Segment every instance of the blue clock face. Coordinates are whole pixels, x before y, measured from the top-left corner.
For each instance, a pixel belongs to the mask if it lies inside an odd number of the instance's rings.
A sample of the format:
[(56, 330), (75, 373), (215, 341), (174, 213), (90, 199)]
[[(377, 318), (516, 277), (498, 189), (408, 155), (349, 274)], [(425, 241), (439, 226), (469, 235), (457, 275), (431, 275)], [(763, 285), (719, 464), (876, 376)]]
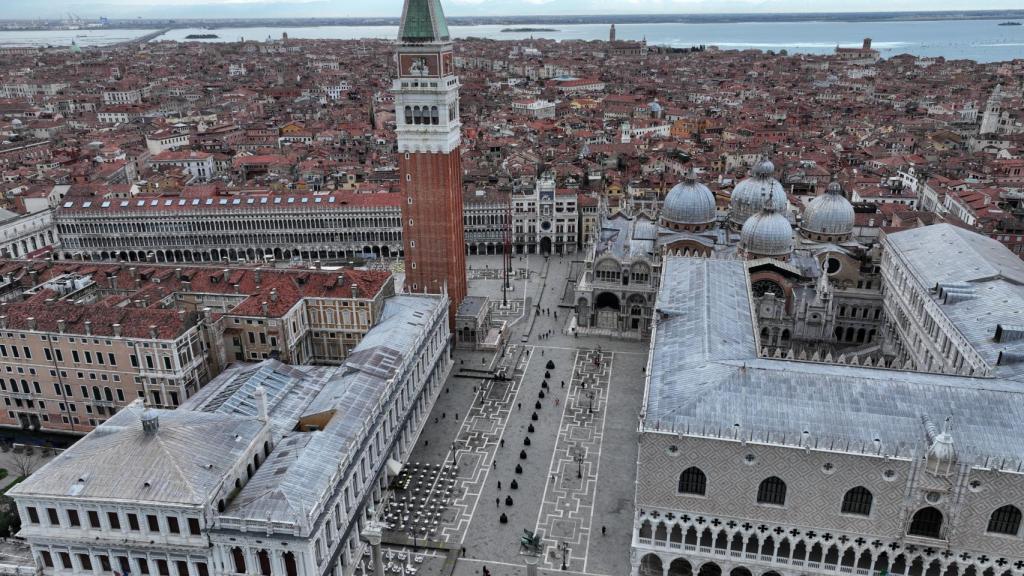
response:
[(550, 230), (551, 226), (551, 222), (545, 221), (541, 223), (541, 229), (545, 231)]

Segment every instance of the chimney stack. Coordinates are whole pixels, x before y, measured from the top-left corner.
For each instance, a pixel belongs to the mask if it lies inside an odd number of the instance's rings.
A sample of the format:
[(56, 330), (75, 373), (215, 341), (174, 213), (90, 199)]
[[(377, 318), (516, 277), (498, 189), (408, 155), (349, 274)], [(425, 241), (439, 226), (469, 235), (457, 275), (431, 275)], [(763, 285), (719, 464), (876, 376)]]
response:
[(316, 270), (320, 270), (322, 269), (321, 260), (317, 259), (314, 263), (315, 263), (315, 268)]
[(91, 320), (87, 320), (84, 322), (84, 326), (85, 334), (88, 335), (92, 335), (92, 324)]
[(62, 319), (58, 319), (57, 322), (57, 326), (59, 334), (60, 333), (64, 333), (66, 330), (66, 320)]
[(0, 328), (6, 329), (8, 326), (8, 317), (5, 313), (5, 315), (0, 315)]
[(360, 292), (358, 284), (354, 283), (352, 285), (351, 283), (351, 288), (352, 298), (357, 299), (360, 297)]
[(129, 270), (130, 277), (134, 279), (135, 278), (137, 277), (137, 268), (135, 267), (130, 267)]
[(261, 304), (261, 311), (264, 316), (269, 316), (269, 306), (268, 302), (264, 301)]
[(122, 336), (122, 325), (118, 323), (113, 323), (115, 324), (112, 324), (113, 335), (118, 338)]
[(270, 293), (270, 298), (272, 302), (277, 302), (278, 300), (278, 293), (276, 288), (273, 288)]
[(184, 324), (186, 321), (187, 312), (183, 309), (179, 309), (177, 315), (178, 313), (178, 319)]
[(254, 399), (257, 407), (258, 417), (261, 422), (268, 422), (268, 410), (265, 390), (263, 386), (257, 386), (254, 392)]
[(254, 280), (257, 287), (261, 284), (262, 277), (262, 273), (261, 269), (258, 268), (254, 270)]
[(156, 325), (149, 325), (149, 335), (151, 339), (157, 339), (157, 334), (158, 334)]
[(227, 283), (230, 275), (230, 269), (226, 268), (222, 270), (222, 278), (225, 283)]
[(37, 325), (35, 317), (28, 317), (27, 319), (27, 323), (29, 330), (36, 330)]
[(140, 418), (145, 435), (150, 436), (154, 435), (157, 433), (159, 426), (159, 418), (157, 412), (152, 409), (145, 409), (142, 413)]

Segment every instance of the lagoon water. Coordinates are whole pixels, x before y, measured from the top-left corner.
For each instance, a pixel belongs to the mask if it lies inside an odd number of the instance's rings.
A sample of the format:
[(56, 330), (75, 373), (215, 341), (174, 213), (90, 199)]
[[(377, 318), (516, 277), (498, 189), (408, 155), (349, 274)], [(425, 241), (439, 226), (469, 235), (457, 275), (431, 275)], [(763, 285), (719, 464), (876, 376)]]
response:
[[(970, 59), (982, 62), (1004, 61), (1024, 57), (1024, 26), (999, 26), (998, 20), (937, 20), (929, 21), (854, 22), (774, 22), (617, 24), (617, 38), (624, 40), (646, 40), (651, 44), (684, 47), (695, 45), (716, 45), (723, 49), (786, 50), (791, 53), (823, 54), (832, 52), (836, 46), (859, 46), (863, 38), (870, 37), (884, 58), (903, 53), (951, 59)], [(325, 39), (394, 38), (397, 34), (397, 26), (321, 26), (317, 27), (271, 27), (203, 29), (174, 29), (153, 41), (184, 41), (189, 34), (215, 34), (220, 38), (200, 41), (207, 42), (278, 39), (286, 31), (290, 38)], [(582, 25), (550, 25), (530, 26), (557, 29), (553, 32), (503, 32), (504, 25), (450, 26), (451, 33), (457, 38), (475, 37), (512, 40), (533, 38), (600, 40), (608, 38), (608, 25), (586, 24)], [(145, 30), (84, 30), (76, 31), (0, 32), (0, 45), (68, 45), (76, 35), (78, 44), (85, 46), (117, 42), (147, 34)]]

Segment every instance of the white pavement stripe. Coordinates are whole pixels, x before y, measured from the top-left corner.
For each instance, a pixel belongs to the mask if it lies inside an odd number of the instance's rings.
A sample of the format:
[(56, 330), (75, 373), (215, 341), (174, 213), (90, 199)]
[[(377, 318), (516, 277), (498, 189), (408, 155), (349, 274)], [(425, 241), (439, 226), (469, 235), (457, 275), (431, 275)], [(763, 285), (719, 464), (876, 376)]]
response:
[[(472, 497), (472, 504), (468, 515), (460, 512), (456, 529), (458, 535), (458, 545), (463, 546), (472, 520), (475, 515), (480, 498), (492, 468), (492, 463), (496, 457), (497, 446), (504, 434), (511, 412), (511, 406), (515, 405), (523, 387), (522, 383), (525, 377), (525, 369), (522, 373), (517, 379), (516, 390), (507, 410), (498, 410), (500, 425), (495, 428), (496, 436), (493, 444), (488, 443), (481, 447), (489, 458), (480, 458), (481, 466), (476, 471), (471, 483), (466, 483), (466, 492), (462, 500)], [(466, 418), (457, 437), (462, 437), (464, 430), (469, 437), (471, 423), (471, 418)], [(534, 352), (534, 346), (524, 346), (527, 366), (532, 359)], [(484, 397), (486, 386), (481, 386), (477, 394), (474, 398), (474, 404)], [(495, 354), (490, 365), (491, 371), (500, 356)], [(474, 493), (469, 492), (469, 486), (479, 487), (478, 491)], [(483, 480), (478, 482), (476, 476), (483, 470)], [(459, 507), (464, 509), (465, 502), (460, 502)], [(493, 381), (488, 381), (488, 386)]]
[[(541, 527), (541, 521), (544, 515), (544, 505), (548, 499), (548, 489), (553, 483), (551, 479), (557, 470), (558, 465), (561, 461), (558, 456), (558, 440), (556, 437), (556, 442), (552, 454), (551, 460), (547, 477), (545, 479), (545, 487), (538, 512), (538, 516), (535, 525), (535, 533), (539, 531)], [(565, 415), (570, 405), (570, 396), (573, 378), (571, 374), (570, 379), (570, 390), (566, 395), (566, 400), (563, 404), (558, 428), (559, 432), (559, 437), (564, 424)], [(573, 363), (573, 374), (575, 373), (576, 367), (579, 360), (580, 351), (576, 350)], [(545, 535), (545, 539), (550, 539), (549, 535)]]
[(607, 420), (606, 413), (611, 391), (612, 380), (611, 376), (613, 371), (614, 353), (609, 353), (609, 359), (607, 363), (608, 382), (604, 392), (604, 399), (599, 408), (602, 418), (600, 436), (600, 441), (597, 447), (596, 463), (594, 473), (594, 490), (586, 532), (587, 536), (587, 549), (584, 557), (583, 572), (587, 572), (587, 567), (589, 556), (589, 535), (592, 534), (593, 518), (597, 503), (597, 494), (599, 483), (599, 477), (601, 457), (605, 435), (604, 436), (605, 427)]

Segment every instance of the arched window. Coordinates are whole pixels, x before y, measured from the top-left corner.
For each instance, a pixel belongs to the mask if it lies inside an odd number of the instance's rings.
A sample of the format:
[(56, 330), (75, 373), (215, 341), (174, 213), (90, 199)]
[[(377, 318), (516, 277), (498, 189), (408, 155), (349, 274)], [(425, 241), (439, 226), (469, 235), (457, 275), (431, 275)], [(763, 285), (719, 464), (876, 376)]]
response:
[(421, 122), (420, 107), (416, 105), (413, 109), (413, 123), (417, 125), (419, 125)]
[(757, 503), (780, 505), (785, 505), (787, 487), (784, 481), (777, 477), (773, 476), (762, 481), (759, 487), (757, 497)]
[(240, 574), (246, 574), (245, 557), (240, 547), (233, 547), (231, 551), (234, 567), (234, 572)]
[(297, 567), (297, 563), (293, 552), (289, 551), (283, 554), (283, 560), (284, 560), (286, 576), (297, 576), (298, 572)]
[(439, 125), (439, 111), (437, 106), (431, 106), (431, 124), (435, 125)]
[(873, 496), (871, 492), (862, 486), (858, 486), (847, 491), (843, 499), (841, 513), (861, 515), (866, 516), (870, 514), (873, 501)]
[(704, 472), (696, 467), (690, 467), (682, 472), (679, 478), (678, 491), (685, 494), (705, 495), (706, 491), (706, 476)]
[(405, 120), (405, 124), (409, 125), (413, 123), (412, 108), (409, 106), (405, 106), (404, 111)]
[(1005, 505), (995, 510), (991, 515), (988, 526), (988, 532), (1011, 535), (1017, 535), (1020, 528), (1022, 517), (1022, 511), (1013, 505)]
[(269, 554), (266, 549), (262, 549), (257, 552), (257, 559), (259, 563), (260, 573), (263, 576), (271, 576), (271, 562)]
[(921, 536), (932, 538), (940, 538), (943, 519), (942, 513), (933, 507), (928, 507), (918, 510), (913, 517), (908, 532), (909, 535)]

